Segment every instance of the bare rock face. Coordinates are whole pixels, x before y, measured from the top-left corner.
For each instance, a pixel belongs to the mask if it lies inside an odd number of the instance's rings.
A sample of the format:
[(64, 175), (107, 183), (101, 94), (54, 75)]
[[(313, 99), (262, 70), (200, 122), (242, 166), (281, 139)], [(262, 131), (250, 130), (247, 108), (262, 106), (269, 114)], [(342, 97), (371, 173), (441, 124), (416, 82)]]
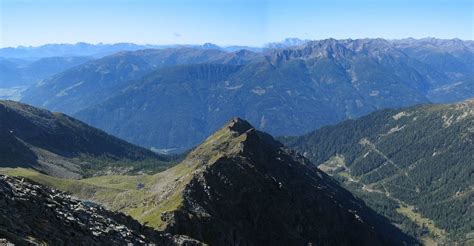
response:
[(122, 214), (108, 211), (96, 204), (76, 200), (69, 195), (44, 186), (32, 183), (21, 178), (17, 178), (0, 175), (0, 239), (20, 245), (33, 244), (74, 245), (123, 245), (129, 243), (136, 244), (155, 243), (161, 245), (199, 245), (199, 242), (183, 236), (161, 233), (141, 225), (130, 217)]
[(269, 135), (255, 130), (246, 120), (234, 119), (193, 151), (182, 164), (194, 167), (190, 181), (181, 192), (182, 203), (177, 209), (163, 214), (162, 219), (167, 222), (166, 231), (176, 234), (183, 234), (212, 245), (381, 245), (400, 244), (404, 242), (412, 243), (411, 239), (403, 235), (400, 231), (378, 216), (360, 201), (303, 157), (287, 149)]

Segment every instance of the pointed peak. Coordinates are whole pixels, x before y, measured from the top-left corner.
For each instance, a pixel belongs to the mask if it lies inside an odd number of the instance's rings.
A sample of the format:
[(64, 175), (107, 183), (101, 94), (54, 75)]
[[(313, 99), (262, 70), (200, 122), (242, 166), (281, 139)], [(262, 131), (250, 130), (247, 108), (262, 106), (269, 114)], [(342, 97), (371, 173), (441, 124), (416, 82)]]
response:
[(254, 128), (250, 123), (245, 120), (244, 120), (240, 118), (236, 117), (232, 119), (225, 125), (231, 130), (240, 134), (244, 133)]
[(204, 43), (202, 46), (203, 49), (219, 49), (221, 48), (217, 45), (212, 43)]
[(255, 128), (251, 124), (244, 120), (236, 117), (232, 119), (220, 129), (208, 137), (203, 143), (198, 146), (189, 154), (184, 162), (195, 164), (200, 162), (199, 166), (207, 164), (211, 164), (221, 156), (227, 155), (227, 156), (241, 153), (242, 149), (247, 141), (249, 137), (254, 137), (256, 132)]

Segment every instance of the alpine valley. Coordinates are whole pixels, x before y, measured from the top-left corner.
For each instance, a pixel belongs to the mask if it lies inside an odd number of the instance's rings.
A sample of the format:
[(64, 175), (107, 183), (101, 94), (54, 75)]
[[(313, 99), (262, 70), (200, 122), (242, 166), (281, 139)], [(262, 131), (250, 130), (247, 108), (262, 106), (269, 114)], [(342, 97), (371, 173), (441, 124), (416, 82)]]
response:
[(12, 100), (0, 100), (0, 244), (39, 245), (252, 245), (474, 245), (474, 41), (454, 39), (346, 39), (304, 40), (290, 38), (261, 47), (202, 45), (74, 44), (60, 44), (0, 49), (0, 97)]

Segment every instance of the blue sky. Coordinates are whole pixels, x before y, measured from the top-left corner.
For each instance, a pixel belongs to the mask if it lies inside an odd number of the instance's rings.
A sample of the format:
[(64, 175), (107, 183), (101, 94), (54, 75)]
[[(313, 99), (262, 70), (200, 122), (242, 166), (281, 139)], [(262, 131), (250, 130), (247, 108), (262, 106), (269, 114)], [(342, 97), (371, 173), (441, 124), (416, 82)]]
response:
[(196, 44), (210, 42), (222, 45), (240, 44), (260, 46), (267, 42), (278, 41), (288, 37), (295, 37), (312, 39), (337, 38), (385, 38), (426, 37), (474, 39), (474, 0), (289, 0), (139, 0), (0, 0), (0, 47), (24, 45), (31, 45), (35, 46), (48, 43), (102, 42), (106, 43), (127, 42), (157, 44)]

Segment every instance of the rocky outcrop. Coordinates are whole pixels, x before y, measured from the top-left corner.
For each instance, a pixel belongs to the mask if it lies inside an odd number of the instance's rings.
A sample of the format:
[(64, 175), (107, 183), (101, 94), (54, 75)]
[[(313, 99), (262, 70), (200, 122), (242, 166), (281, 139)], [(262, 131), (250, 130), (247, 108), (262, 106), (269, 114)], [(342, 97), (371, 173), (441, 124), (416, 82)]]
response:
[(153, 243), (161, 245), (201, 245), (196, 241), (183, 236), (174, 236), (170, 234), (161, 233), (141, 225), (130, 217), (122, 214), (108, 211), (102, 207), (93, 203), (76, 200), (67, 194), (20, 178), (11, 177), (0, 175), (0, 239), (20, 245), (35, 244), (72, 245), (124, 245), (128, 243), (137, 244)]
[[(368, 208), (360, 201), (303, 157), (287, 149), (269, 135), (255, 130), (246, 120), (234, 119), (190, 153), (182, 164), (192, 168), (189, 181), (181, 192), (181, 204), (173, 210), (162, 214), (162, 220), (168, 225), (164, 228), (167, 232), (187, 235), (212, 245), (380, 245), (399, 244), (403, 241), (412, 242), (399, 231)], [(158, 199), (158, 203), (167, 203)]]

